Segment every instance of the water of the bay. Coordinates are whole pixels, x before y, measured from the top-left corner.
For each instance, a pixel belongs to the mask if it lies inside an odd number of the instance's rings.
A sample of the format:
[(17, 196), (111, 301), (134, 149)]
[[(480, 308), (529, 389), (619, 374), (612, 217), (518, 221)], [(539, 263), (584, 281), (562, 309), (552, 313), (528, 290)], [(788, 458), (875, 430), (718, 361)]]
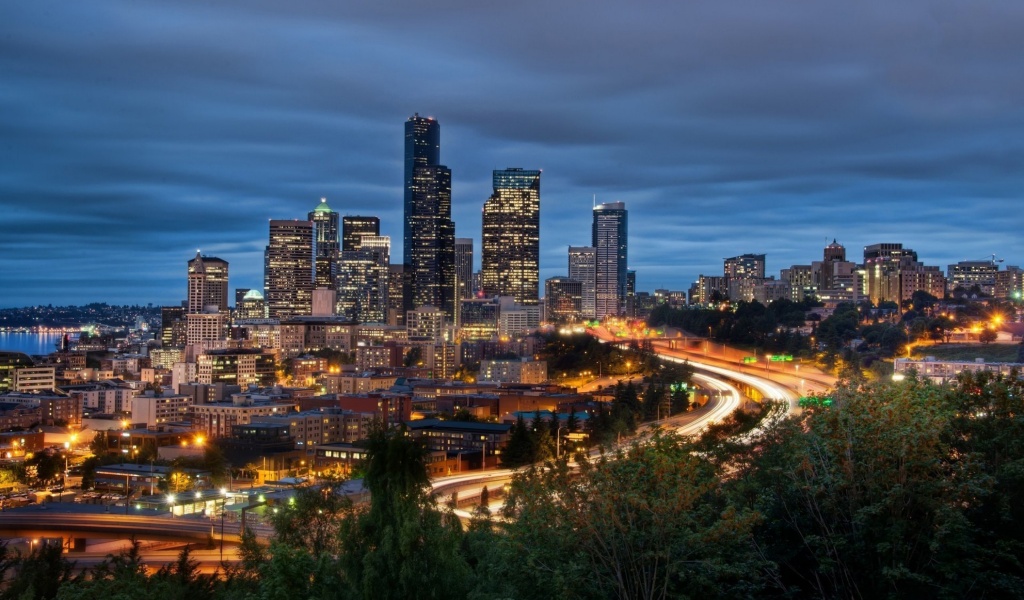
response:
[(54, 352), (63, 334), (59, 333), (34, 333), (12, 332), (0, 332), (0, 351), (22, 352), (31, 355), (45, 355)]

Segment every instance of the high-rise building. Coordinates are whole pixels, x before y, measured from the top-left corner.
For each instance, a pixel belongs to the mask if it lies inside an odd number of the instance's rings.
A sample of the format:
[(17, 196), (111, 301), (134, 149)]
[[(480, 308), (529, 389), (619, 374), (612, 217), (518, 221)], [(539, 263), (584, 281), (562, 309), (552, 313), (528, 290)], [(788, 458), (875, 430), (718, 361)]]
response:
[(766, 255), (762, 254), (745, 254), (740, 256), (724, 259), (724, 276), (728, 279), (763, 279), (765, 276), (765, 269)]
[(743, 255), (724, 259), (724, 275), (729, 297), (733, 302), (742, 301), (754, 301), (754, 288), (765, 280), (765, 254), (745, 254)]
[(404, 313), (420, 305), (429, 304), (442, 308), (450, 317), (454, 316), (454, 224), (451, 220), (451, 171), (440, 164), (440, 126), (436, 120), (415, 115), (405, 123), (405, 159), (404, 182), (405, 186), (403, 259), (406, 286), (403, 292)]
[(846, 249), (834, 239), (832, 243), (826, 246), (823, 253), (823, 261), (820, 270), (819, 281), (816, 282), (820, 289), (831, 289), (838, 287), (834, 281), (835, 275), (835, 263), (846, 262)]
[(218, 311), (225, 311), (229, 310), (228, 299), (228, 262), (215, 257), (202, 256), (198, 250), (194, 258), (188, 261), (188, 284), (187, 313), (202, 313), (209, 306), (216, 306)]
[(990, 260), (982, 261), (962, 261), (948, 266), (947, 275), (949, 280), (948, 284), (952, 291), (959, 287), (969, 291), (973, 286), (978, 286), (979, 291), (985, 294), (991, 295), (995, 292), (996, 277), (998, 270), (998, 264)]
[(1024, 270), (1017, 266), (1008, 266), (1003, 270), (997, 272), (995, 278), (994, 297), (1002, 299), (1011, 299), (1019, 302), (1024, 296)]
[(405, 124), (405, 188), (403, 261), (409, 286), (403, 296), (406, 313), (416, 307), (426, 305), (438, 307), (453, 321), (455, 308), (454, 235), (455, 226), (451, 218), (451, 171), (439, 163), (439, 145), (440, 131), (438, 122), (434, 119), (421, 117), (417, 114), (410, 118)]
[(344, 216), (342, 219), (342, 242), (341, 251), (348, 251), (359, 250), (361, 243), (362, 236), (380, 236), (380, 219), (375, 216)]
[(559, 323), (566, 322), (570, 323), (579, 321), (582, 317), (582, 283), (566, 277), (553, 277), (545, 280), (545, 318), (546, 322)]
[(409, 288), (403, 264), (392, 264), (389, 266), (388, 279), (388, 290), (387, 323), (392, 326), (404, 326), (405, 315), (404, 310), (404, 292)]
[(266, 318), (266, 309), (263, 295), (257, 290), (251, 289), (246, 292), (242, 299), (236, 302), (236, 309), (235, 313), (237, 319), (261, 319)]
[(315, 234), (313, 221), (289, 220), (271, 220), (269, 226), (269, 242), (265, 252), (265, 268), (264, 285), (268, 316), (277, 319), (300, 315), (310, 315), (312, 308), (312, 292), (314, 288), (314, 244)]
[(596, 250), (596, 296), (595, 317), (599, 319), (609, 315), (617, 315), (623, 313), (626, 290), (628, 214), (623, 201), (596, 205), (593, 210), (592, 245)]
[(320, 202), (314, 210), (308, 213), (308, 220), (314, 223), (316, 244), (315, 249), (315, 287), (335, 288), (336, 283), (336, 273), (339, 248), (339, 216), (337, 212), (333, 211), (327, 203), (326, 198), (321, 198)]
[(581, 283), (581, 310), (583, 319), (594, 319), (596, 315), (596, 282), (597, 250), (593, 247), (570, 247), (568, 251), (568, 278)]
[(484, 204), (482, 219), (482, 232), (481, 271), (483, 291), (486, 296), (511, 296), (520, 305), (536, 305), (538, 300), (539, 266), (540, 170), (509, 169), (493, 171), (493, 193)]
[(945, 294), (946, 280), (939, 268), (935, 266), (926, 266), (919, 262), (917, 253), (910, 249), (904, 249), (902, 243), (880, 243), (864, 247), (864, 269), (868, 297), (876, 305), (881, 302), (894, 302), (900, 306), (910, 299), (915, 291), (923, 291), (942, 299)]
[(358, 250), (342, 250), (339, 270), (337, 308), (337, 313), (351, 320), (363, 322), (386, 323), (388, 316), (388, 304), (390, 249), (390, 238), (386, 236), (373, 236), (367, 235), (361, 237)]
[(636, 290), (636, 271), (631, 269), (627, 269), (626, 280), (626, 293), (624, 305), (625, 311), (625, 315), (629, 318), (636, 318), (636, 308), (635, 304)]
[(456, 296), (457, 300), (472, 298), (474, 293), (473, 282), (473, 238), (456, 238), (455, 243), (455, 263), (456, 285)]
[(177, 348), (182, 347), (186, 344), (187, 326), (185, 319), (186, 309), (181, 306), (172, 306), (170, 307), (161, 307), (161, 345), (165, 348)]

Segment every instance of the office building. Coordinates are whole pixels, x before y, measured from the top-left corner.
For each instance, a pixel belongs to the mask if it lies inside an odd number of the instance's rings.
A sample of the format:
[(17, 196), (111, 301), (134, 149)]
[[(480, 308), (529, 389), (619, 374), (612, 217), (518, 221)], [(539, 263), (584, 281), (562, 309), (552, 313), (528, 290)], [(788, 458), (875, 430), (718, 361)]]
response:
[(611, 315), (618, 315), (623, 312), (626, 293), (626, 280), (628, 243), (627, 234), (628, 230), (627, 213), (624, 202), (613, 202), (596, 205), (593, 210), (592, 245), (596, 250), (596, 298), (595, 317), (599, 319)]
[(229, 310), (228, 297), (228, 262), (215, 257), (203, 256), (197, 251), (195, 258), (188, 261), (187, 313), (203, 313), (207, 307), (215, 306), (217, 310), (225, 312)]
[(176, 347), (183, 347), (186, 343), (187, 329), (184, 316), (186, 309), (182, 306), (172, 306), (170, 307), (161, 307), (161, 330), (160, 335), (161, 345), (166, 348)]
[(544, 320), (550, 323), (573, 323), (582, 320), (582, 283), (566, 277), (553, 277), (545, 280), (545, 316)]
[(540, 200), (540, 170), (509, 169), (493, 171), (493, 193), (484, 204), (482, 218), (481, 270), (482, 288), (485, 296), (512, 296), (518, 304), (535, 306), (538, 302)]
[(321, 198), (320, 202), (314, 210), (308, 213), (308, 220), (314, 224), (315, 236), (315, 287), (334, 288), (335, 283), (339, 245), (339, 216), (337, 212), (333, 211), (327, 203), (326, 198)]
[(910, 299), (915, 291), (924, 291), (939, 298), (945, 297), (946, 279), (938, 267), (924, 265), (917, 260), (918, 254), (910, 249), (905, 249), (901, 243), (880, 243), (864, 247), (864, 266), (867, 294), (872, 303), (877, 305), (881, 302), (893, 302), (900, 306)]
[(439, 148), (440, 130), (437, 120), (421, 117), (417, 114), (410, 118), (405, 124), (405, 182), (403, 262), (408, 283), (402, 297), (405, 312), (427, 304), (438, 307), (453, 321), (455, 308), (454, 235), (455, 226), (451, 218), (451, 170), (439, 164), (440, 152)]
[(265, 271), (264, 284), (269, 318), (283, 318), (296, 315), (310, 315), (312, 307), (312, 291), (314, 287), (314, 225), (312, 221), (290, 220), (271, 220), (269, 227), (269, 242), (265, 252)]
[(834, 281), (836, 263), (846, 262), (846, 249), (834, 239), (832, 243), (826, 246), (823, 252), (823, 259), (819, 273), (819, 278), (816, 282), (818, 289), (833, 289), (838, 287)]
[(337, 309), (337, 314), (354, 321), (383, 323), (387, 322), (388, 314), (390, 251), (390, 236), (381, 236), (363, 235), (356, 250), (342, 250), (339, 267)]
[(1007, 266), (1005, 270), (999, 271), (995, 275), (994, 297), (1002, 299), (1009, 299), (1020, 301), (1024, 295), (1024, 270), (1017, 266)]
[(740, 256), (724, 259), (724, 273), (729, 299), (735, 302), (740, 301), (745, 301), (749, 302), (754, 300), (754, 288), (765, 280), (765, 254), (745, 254)]
[(416, 309), (408, 312), (406, 316), (406, 328), (409, 338), (428, 338), (434, 342), (441, 342), (446, 339), (447, 327), (448, 322), (445, 314), (439, 308), (427, 305), (422, 305)]
[(344, 216), (342, 219), (342, 251), (351, 251), (358, 250), (361, 246), (361, 240), (363, 236), (380, 236), (380, 221), (378, 217), (374, 216)]
[(456, 291), (456, 299), (460, 300), (474, 297), (473, 276), (473, 238), (456, 238), (455, 243), (455, 259)]
[(251, 349), (224, 349), (210, 351), (197, 357), (197, 371), (196, 382), (204, 384), (224, 383), (230, 385), (238, 385), (245, 389), (248, 385), (266, 386), (276, 383), (276, 361), (274, 353)]
[(264, 297), (258, 290), (250, 289), (244, 295), (238, 303), (237, 301), (235, 314), (237, 319), (243, 320), (250, 319), (262, 319), (266, 318), (266, 309)]
[(975, 285), (982, 294), (992, 295), (995, 289), (998, 264), (989, 260), (984, 261), (962, 261), (948, 266), (947, 273), (950, 291), (960, 288), (970, 292)]
[(596, 314), (596, 280), (597, 250), (593, 247), (570, 247), (568, 251), (568, 279), (580, 282), (581, 286), (581, 311), (583, 319), (594, 319)]
[(228, 321), (225, 313), (211, 311), (199, 313), (190, 313), (185, 315), (186, 327), (186, 345), (193, 345), (226, 340), (228, 336)]

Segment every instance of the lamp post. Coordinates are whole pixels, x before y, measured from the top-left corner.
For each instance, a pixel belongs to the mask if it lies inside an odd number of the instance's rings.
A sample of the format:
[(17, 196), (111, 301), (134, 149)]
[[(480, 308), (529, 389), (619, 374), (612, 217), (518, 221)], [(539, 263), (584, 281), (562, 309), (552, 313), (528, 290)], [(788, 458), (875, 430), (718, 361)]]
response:
[(62, 485), (59, 493), (58, 502), (62, 502), (63, 491), (67, 486), (67, 480), (69, 472), (69, 464), (68, 460), (69, 458), (68, 454), (71, 446), (70, 442), (64, 442), (65, 454), (64, 452), (65, 463), (65, 467)]
[(224, 542), (224, 534), (225, 512), (226, 501), (228, 490), (224, 488), (220, 488), (222, 498), (221, 505), (221, 521), (220, 544), (220, 560), (223, 564)]
[(174, 494), (167, 494), (167, 501), (169, 505), (170, 511), (170, 518), (173, 519), (174, 515), (174, 506), (175, 498)]
[(561, 424), (556, 431), (556, 460), (560, 458), (560, 432), (567, 427)]

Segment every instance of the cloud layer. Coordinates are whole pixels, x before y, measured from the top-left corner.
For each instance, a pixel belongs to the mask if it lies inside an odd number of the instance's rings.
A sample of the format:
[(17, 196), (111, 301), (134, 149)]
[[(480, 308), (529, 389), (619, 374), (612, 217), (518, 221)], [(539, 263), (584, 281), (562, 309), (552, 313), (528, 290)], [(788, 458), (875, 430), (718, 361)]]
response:
[(93, 301), (175, 303), (185, 295), (185, 263), (198, 248), (231, 262), (231, 287), (260, 287), (268, 218), (301, 218), (324, 196), (343, 214), (377, 214), (401, 257), (402, 122), (414, 112), (436, 116), (442, 124), (442, 161), (452, 168), (456, 235), (479, 239), (481, 205), (488, 194), (492, 168), (542, 168), (542, 279), (566, 272), (565, 246), (589, 243), (591, 201), (625, 200), (630, 211), (630, 261), (640, 289), (685, 288), (701, 273), (720, 274), (722, 258), (747, 252), (767, 253), (769, 272), (819, 258), (825, 242), (837, 237), (855, 259), (864, 244), (900, 240), (932, 265), (992, 255), (1024, 265), (1020, 197), (1024, 182), (1024, 86), (1018, 59), (1024, 55), (1024, 5), (1014, 2), (826, 2), (589, 3), (351, 2), (151, 2), (100, 0), (87, 3), (14, 3), (5, 7), (0, 32), (0, 205), (6, 226), (0, 240), (0, 306)]

